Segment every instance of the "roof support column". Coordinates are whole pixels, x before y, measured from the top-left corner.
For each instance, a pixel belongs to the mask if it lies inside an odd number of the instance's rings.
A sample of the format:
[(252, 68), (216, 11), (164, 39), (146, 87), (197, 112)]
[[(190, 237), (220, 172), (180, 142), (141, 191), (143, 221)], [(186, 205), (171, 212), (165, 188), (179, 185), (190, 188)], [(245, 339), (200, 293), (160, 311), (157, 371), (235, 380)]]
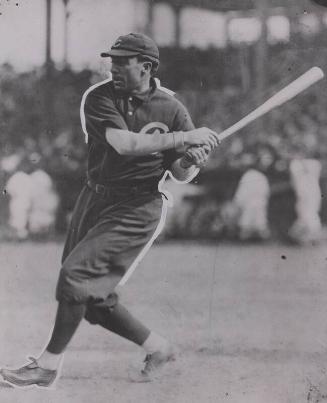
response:
[(153, 29), (154, 11), (154, 4), (152, 0), (148, 0), (147, 17), (147, 21), (145, 29), (147, 35), (152, 38), (154, 30)]
[[(268, 4), (267, 0), (256, 0), (256, 5), (259, 18), (261, 22), (261, 34), (258, 42), (256, 48), (256, 58), (255, 69), (256, 85), (255, 87), (257, 104), (259, 105), (263, 102), (265, 94), (267, 79), (268, 57), (267, 30)], [(264, 133), (265, 127), (265, 117), (261, 117), (256, 123), (256, 130), (257, 134), (256, 138), (258, 139), (266, 133)]]
[(181, 45), (181, 15), (182, 7), (179, 5), (173, 5), (174, 19), (175, 26), (174, 35), (174, 44), (176, 47), (180, 47)]

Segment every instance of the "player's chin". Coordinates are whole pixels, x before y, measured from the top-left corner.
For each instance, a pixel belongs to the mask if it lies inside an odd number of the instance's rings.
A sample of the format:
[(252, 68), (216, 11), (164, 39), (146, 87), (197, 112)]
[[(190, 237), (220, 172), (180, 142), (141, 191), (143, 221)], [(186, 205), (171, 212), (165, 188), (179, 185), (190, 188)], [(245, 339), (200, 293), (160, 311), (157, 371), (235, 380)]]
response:
[(125, 83), (123, 81), (119, 80), (113, 80), (114, 89), (118, 91), (125, 91), (126, 89)]

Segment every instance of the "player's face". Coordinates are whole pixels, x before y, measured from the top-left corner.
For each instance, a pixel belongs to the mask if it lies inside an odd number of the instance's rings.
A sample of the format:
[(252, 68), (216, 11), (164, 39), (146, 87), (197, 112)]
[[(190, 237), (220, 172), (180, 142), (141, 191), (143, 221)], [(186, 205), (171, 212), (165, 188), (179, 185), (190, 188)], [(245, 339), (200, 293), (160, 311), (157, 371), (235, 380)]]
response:
[(112, 57), (112, 61), (111, 70), (114, 87), (117, 90), (125, 92), (131, 92), (140, 89), (142, 85), (144, 78), (144, 62), (140, 62), (137, 57)]

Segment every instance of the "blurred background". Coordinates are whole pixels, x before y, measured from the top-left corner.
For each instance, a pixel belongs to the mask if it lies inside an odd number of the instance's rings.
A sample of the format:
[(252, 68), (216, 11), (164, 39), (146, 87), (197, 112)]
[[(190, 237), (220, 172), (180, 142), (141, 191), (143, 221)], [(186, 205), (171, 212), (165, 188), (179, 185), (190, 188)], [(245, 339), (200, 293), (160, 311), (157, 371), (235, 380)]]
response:
[[(82, 95), (89, 86), (108, 77), (109, 61), (100, 58), (100, 53), (109, 48), (118, 36), (132, 31), (143, 32), (154, 38), (160, 47), (161, 62), (158, 74), (161, 84), (173, 90), (189, 110), (196, 126), (207, 126), (219, 132), (236, 122), (274, 93), (314, 65), (327, 71), (327, 9), (305, 0), (104, 0), (0, 0), (0, 181), (2, 190), (0, 204), (0, 237), (6, 239), (46, 238), (60, 236), (65, 232), (74, 203), (85, 179), (86, 147), (80, 123), (79, 110)], [(192, 184), (181, 186), (167, 182), (167, 188), (175, 197), (175, 209), (170, 213), (166, 229), (161, 239), (180, 238), (224, 239), (257, 241), (278, 240), (303, 244), (319, 242), (324, 236), (323, 225), (327, 219), (327, 206), (324, 195), (327, 188), (326, 154), (327, 146), (326, 82), (323, 80), (283, 106), (276, 109), (224, 142)]]

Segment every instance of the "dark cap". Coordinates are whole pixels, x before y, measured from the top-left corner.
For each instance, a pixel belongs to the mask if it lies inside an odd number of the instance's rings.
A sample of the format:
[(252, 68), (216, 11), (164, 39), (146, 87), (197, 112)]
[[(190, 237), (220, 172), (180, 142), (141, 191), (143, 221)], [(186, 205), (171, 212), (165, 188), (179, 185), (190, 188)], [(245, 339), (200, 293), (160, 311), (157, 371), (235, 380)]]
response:
[(157, 46), (153, 40), (147, 36), (143, 34), (137, 33), (130, 33), (130, 34), (119, 37), (109, 51), (101, 53), (101, 57), (109, 57), (113, 56), (120, 57), (125, 57), (141, 55), (159, 61), (159, 51)]

